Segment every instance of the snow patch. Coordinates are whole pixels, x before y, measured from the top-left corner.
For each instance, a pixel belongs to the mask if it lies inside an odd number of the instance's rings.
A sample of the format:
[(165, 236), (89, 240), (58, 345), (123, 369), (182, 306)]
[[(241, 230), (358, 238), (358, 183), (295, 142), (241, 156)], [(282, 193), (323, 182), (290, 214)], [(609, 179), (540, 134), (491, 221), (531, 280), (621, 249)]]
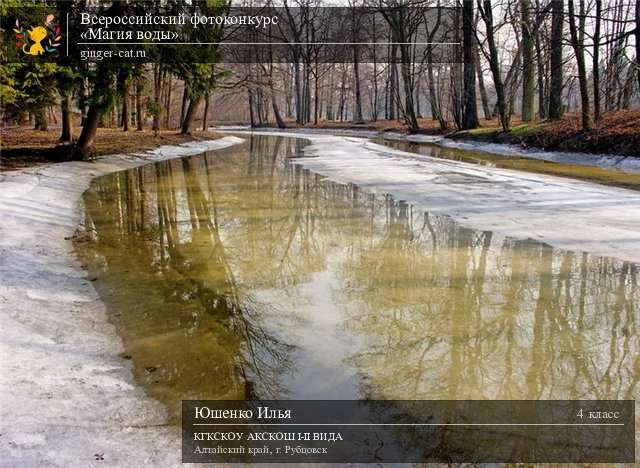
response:
[(564, 249), (587, 252), (640, 263), (640, 192), (564, 178), (472, 164), (420, 155), (417, 159), (414, 154), (394, 149), (362, 139), (338, 136), (288, 132), (254, 131), (253, 134), (280, 135), (307, 139), (311, 143), (303, 149), (307, 157), (291, 159), (293, 163), (298, 164), (340, 183), (354, 183), (371, 192), (383, 194), (389, 193), (426, 211), (450, 216), (464, 226), (523, 239), (531, 238)]
[(575, 152), (559, 152), (549, 151), (533, 148), (523, 148), (513, 145), (467, 141), (463, 141), (445, 138), (441, 138), (433, 142), (433, 143), (446, 148), (458, 149), (483, 152), (505, 156), (515, 156), (560, 163), (614, 169), (632, 173), (640, 173), (640, 157), (635, 157), (620, 155), (594, 154), (590, 154)]
[[(447, 148), (482, 152), (510, 157), (521, 157), (553, 162), (611, 169), (634, 173), (640, 173), (640, 157), (617, 155), (583, 153), (577, 152), (556, 152), (533, 148), (525, 148), (509, 144), (488, 143), (475, 141), (450, 139), (440, 135), (406, 134), (398, 132), (350, 129), (312, 129), (266, 130), (255, 130), (254, 133), (285, 133), (289, 135), (337, 135), (370, 138), (380, 137), (392, 141), (404, 141), (414, 143), (435, 145)], [(244, 132), (252, 132), (251, 126), (218, 126), (209, 128), (213, 131)]]
[(202, 153), (240, 143), (242, 139), (230, 136), (217, 140), (196, 142), (175, 146), (165, 146), (144, 153), (102, 157), (90, 162), (66, 162), (0, 174), (0, 378), (0, 467), (137, 466), (181, 466), (179, 428), (165, 426), (165, 411), (160, 403), (149, 398), (134, 382), (129, 364), (117, 356), (123, 348), (114, 328), (108, 321), (104, 306), (76, 260), (70, 240), (79, 222), (81, 197), (94, 177), (156, 161)]

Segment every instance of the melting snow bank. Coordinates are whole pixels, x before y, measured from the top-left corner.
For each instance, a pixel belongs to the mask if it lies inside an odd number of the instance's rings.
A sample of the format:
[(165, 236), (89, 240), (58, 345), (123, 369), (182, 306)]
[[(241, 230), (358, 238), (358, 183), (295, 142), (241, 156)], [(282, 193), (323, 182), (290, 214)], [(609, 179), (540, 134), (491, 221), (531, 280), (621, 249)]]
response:
[[(471, 151), (477, 151), (511, 157), (515, 156), (560, 163), (613, 169), (633, 173), (640, 173), (640, 157), (616, 155), (582, 153), (578, 152), (556, 152), (533, 148), (523, 148), (515, 145), (481, 142), (477, 141), (446, 138), (440, 135), (405, 134), (397, 132), (387, 132), (367, 130), (345, 129), (334, 130), (320, 129), (300, 129), (296, 130), (281, 130), (277, 132), (324, 135), (328, 134), (370, 138), (375, 137), (381, 137), (388, 140), (403, 141), (422, 144), (433, 144), (441, 147)], [(214, 131), (251, 131), (249, 126), (219, 126), (210, 128)]]
[(520, 157), (553, 162), (618, 170), (633, 173), (640, 173), (640, 157), (619, 155), (596, 154), (576, 152), (557, 152), (540, 149), (534, 147), (526, 148), (511, 144), (491, 143), (469, 140), (447, 138), (440, 135), (408, 135), (392, 132), (388, 132), (380, 135), (384, 138), (390, 140), (406, 141), (414, 143), (422, 143), (433, 144), (441, 147), (469, 151), (476, 151), (510, 157)]
[(514, 145), (491, 143), (472, 141), (464, 141), (447, 138), (441, 138), (435, 141), (427, 141), (443, 147), (463, 150), (478, 151), (506, 156), (515, 156), (560, 163), (614, 169), (634, 173), (640, 173), (640, 157), (635, 157), (618, 155), (592, 154), (573, 152), (555, 152), (532, 148), (525, 149)]
[(396, 150), (361, 139), (337, 136), (283, 132), (252, 132), (256, 134), (291, 136), (308, 139), (311, 144), (304, 149), (306, 157), (291, 160), (338, 182), (354, 183), (371, 192), (391, 194), (429, 212), (448, 215), (467, 227), (495, 232), (522, 239), (531, 238), (565, 249), (588, 252), (640, 263), (640, 192), (564, 178), (484, 166), (423, 156), (417, 158), (411, 153)]
[(193, 142), (177, 146), (165, 146), (140, 154), (101, 157), (93, 162), (68, 162), (5, 173), (0, 176), (0, 448), (0, 466), (12, 467), (77, 466), (181, 466), (179, 429), (164, 426), (165, 412), (160, 403), (150, 399), (134, 384), (129, 366), (117, 354), (122, 351), (120, 339), (107, 319), (105, 308), (74, 256), (70, 240), (79, 223), (81, 196), (94, 177), (160, 160), (192, 155), (229, 146), (244, 141), (236, 137), (226, 137), (218, 140)]

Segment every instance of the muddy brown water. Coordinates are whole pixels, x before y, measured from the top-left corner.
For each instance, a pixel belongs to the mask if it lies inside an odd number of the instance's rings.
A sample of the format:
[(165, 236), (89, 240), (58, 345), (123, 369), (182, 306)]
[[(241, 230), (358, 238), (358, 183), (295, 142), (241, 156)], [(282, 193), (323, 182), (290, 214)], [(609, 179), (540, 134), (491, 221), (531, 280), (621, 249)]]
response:
[(305, 141), (283, 137), (253, 136), (246, 143), (221, 151), (152, 164), (96, 179), (84, 196), (84, 232), (76, 242), (77, 252), (88, 269), (126, 348), (123, 357), (133, 359), (135, 377), (150, 395), (165, 403), (175, 419), (181, 399), (242, 399), (246, 398), (327, 399), (632, 399), (638, 398), (640, 300), (637, 265), (615, 259), (556, 249), (534, 240), (506, 238), (495, 233), (464, 228), (446, 216), (435, 216), (388, 196), (374, 196), (353, 185), (336, 184), (295, 164)]

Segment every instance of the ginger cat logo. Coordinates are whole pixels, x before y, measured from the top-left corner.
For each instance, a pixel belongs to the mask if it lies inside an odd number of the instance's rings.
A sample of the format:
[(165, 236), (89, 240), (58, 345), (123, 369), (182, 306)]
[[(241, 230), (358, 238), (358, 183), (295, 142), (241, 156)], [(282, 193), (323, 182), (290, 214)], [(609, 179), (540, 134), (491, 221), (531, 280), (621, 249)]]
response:
[(25, 54), (37, 56), (41, 55), (57, 53), (61, 42), (60, 26), (54, 23), (54, 15), (50, 14), (45, 17), (44, 26), (38, 26), (27, 29), (19, 24), (19, 20), (16, 20), (14, 32), (16, 37), (16, 46), (22, 50)]

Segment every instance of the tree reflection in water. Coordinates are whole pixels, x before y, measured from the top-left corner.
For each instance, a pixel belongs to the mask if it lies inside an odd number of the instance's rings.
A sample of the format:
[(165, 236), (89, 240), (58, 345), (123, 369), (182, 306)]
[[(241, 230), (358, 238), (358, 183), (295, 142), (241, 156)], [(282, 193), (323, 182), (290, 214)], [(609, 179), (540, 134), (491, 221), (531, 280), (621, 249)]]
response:
[(348, 314), (347, 327), (368, 337), (366, 350), (350, 358), (354, 365), (371, 377), (366, 393), (373, 397), (389, 399), (581, 399), (632, 399), (636, 394), (639, 369), (637, 320), (639, 316), (638, 266), (627, 262), (558, 250), (536, 241), (499, 238), (491, 233), (466, 229), (445, 217), (432, 218), (426, 213), (414, 213), (411, 207), (388, 198), (378, 226), (372, 227), (368, 239), (352, 252), (341, 273), (354, 286), (342, 291), (344, 301), (354, 305)]
[[(511, 239), (462, 227), (447, 217), (429, 215), (391, 197), (366, 194), (356, 186), (336, 184), (289, 162), (287, 158), (301, 155), (301, 140), (277, 137), (253, 137), (242, 146), (186, 159), (162, 162), (98, 179), (85, 196), (87, 236), (78, 245), (135, 364), (137, 378), (157, 397), (175, 407), (184, 398), (310, 397), (310, 390), (345, 375), (353, 384), (337, 393), (344, 398), (443, 399), (635, 398), (640, 365), (637, 322), (639, 317), (638, 266), (613, 259), (558, 250), (536, 241)], [(336, 326), (326, 320), (337, 316)]]

